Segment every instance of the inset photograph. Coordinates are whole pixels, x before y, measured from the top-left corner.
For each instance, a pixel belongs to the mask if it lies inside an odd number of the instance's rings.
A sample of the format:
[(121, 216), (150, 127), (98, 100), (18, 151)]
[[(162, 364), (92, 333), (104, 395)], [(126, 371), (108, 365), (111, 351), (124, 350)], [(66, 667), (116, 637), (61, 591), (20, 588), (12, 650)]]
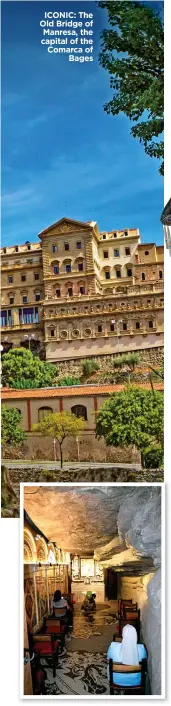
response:
[(21, 484), (21, 562), (23, 567), (21, 591), (22, 646), (21, 657), (23, 668), (21, 690), (21, 697), (44, 695), (49, 696), (118, 696), (164, 696), (164, 521), (164, 485), (129, 485), (45, 484), (39, 485)]
[[(83, 11), (81, 2), (70, 0), (69, 11), (65, 12), (65, 3), (53, 2), (53, 9), (47, 12), (40, 1), (27, 2), (27, 37), (26, 32), (26, 2), (2, 2), (2, 60), (3, 74), (2, 99), (3, 166), (1, 276), (2, 414), (2, 518), (19, 517), (19, 482), (80, 482), (117, 483), (162, 482), (164, 478), (163, 453), (164, 321), (164, 239), (161, 218), (164, 197), (163, 180), (164, 169), (163, 116), (164, 90), (164, 2), (128, 2), (92, 1)], [(11, 70), (9, 44), (13, 49)]]

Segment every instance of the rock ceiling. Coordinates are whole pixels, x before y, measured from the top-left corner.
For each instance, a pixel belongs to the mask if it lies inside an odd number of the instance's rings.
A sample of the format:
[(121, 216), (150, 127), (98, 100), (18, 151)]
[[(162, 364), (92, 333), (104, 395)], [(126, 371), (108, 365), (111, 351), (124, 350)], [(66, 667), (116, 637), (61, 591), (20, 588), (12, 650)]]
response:
[(113, 566), (118, 571), (137, 574), (148, 573), (160, 564), (160, 548), (161, 542), (160, 531), (160, 517), (161, 491), (160, 487), (146, 487), (82, 486), (51, 486), (30, 486), (24, 489), (24, 507), (31, 519), (46, 536), (60, 547), (74, 554), (87, 555), (93, 554), (104, 566)]

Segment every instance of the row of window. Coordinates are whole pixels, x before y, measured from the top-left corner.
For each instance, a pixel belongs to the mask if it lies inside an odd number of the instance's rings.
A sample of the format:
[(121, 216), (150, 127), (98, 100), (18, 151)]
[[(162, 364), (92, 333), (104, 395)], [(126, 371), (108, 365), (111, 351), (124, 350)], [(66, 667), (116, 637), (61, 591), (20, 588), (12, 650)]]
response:
[[(35, 292), (34, 294), (34, 298), (36, 302), (40, 301), (41, 300), (41, 296), (40, 292)], [(15, 296), (14, 294), (10, 294), (9, 297), (9, 301), (10, 305), (13, 305), (15, 302)], [(25, 293), (22, 297), (22, 302), (23, 304), (27, 304), (28, 302), (28, 297)]]
[[(65, 271), (66, 273), (70, 273), (71, 271), (71, 263), (69, 262), (70, 263), (66, 263), (65, 267)], [(53, 271), (55, 275), (59, 274), (59, 265), (57, 264), (55, 264), (53, 268)], [(80, 272), (84, 271), (84, 266), (83, 262), (79, 262), (78, 265), (78, 271)]]
[[(72, 297), (73, 295), (73, 287), (71, 286), (69, 286), (67, 290), (67, 293), (69, 297)], [(85, 286), (82, 286), (82, 284), (79, 288), (78, 294), (80, 293), (81, 295), (85, 295)], [(56, 295), (59, 299), (61, 295), (61, 292), (60, 288), (57, 288), (56, 291)]]
[[(26, 241), (25, 245), (27, 245), (27, 250), (29, 250), (30, 252), (31, 248), (31, 243), (28, 241)], [(20, 252), (20, 248), (19, 246), (15, 246), (15, 249), (14, 247), (15, 252)], [(5, 246), (3, 249), (3, 253), (6, 254), (7, 250), (7, 249)]]
[[(114, 232), (110, 235), (112, 235), (112, 237), (117, 238), (117, 232)], [(102, 239), (105, 240), (106, 240), (106, 238), (108, 234), (106, 236), (105, 232), (102, 236)], [(124, 231), (124, 235), (127, 236), (129, 235), (129, 232), (128, 231)]]
[[(21, 276), (21, 282), (26, 282), (27, 280), (27, 275), (24, 273), (22, 273)], [(13, 276), (11, 273), (8, 277), (8, 281), (10, 285), (11, 284), (13, 283)], [(37, 273), (34, 273), (34, 281), (38, 281), (39, 279), (39, 273), (35, 272)]]
[[(71, 262), (67, 262), (65, 266), (65, 273), (67, 274), (71, 273)], [(53, 271), (54, 275), (58, 275), (59, 273), (59, 266), (60, 265), (56, 264), (53, 267)], [(84, 263), (79, 261), (78, 266), (78, 271), (83, 273), (84, 269)], [(120, 267), (116, 268), (116, 276), (117, 278), (121, 278), (121, 272)], [(11, 273), (8, 277), (8, 280), (9, 284), (13, 284), (13, 276)], [(127, 276), (130, 277), (132, 276), (132, 268), (127, 268)], [(106, 279), (110, 279), (110, 270), (106, 270), (105, 275)], [(27, 276), (26, 278), (26, 274), (22, 274), (21, 277), (21, 282), (26, 282)], [(39, 273), (34, 273), (34, 279), (35, 281), (39, 280)], [(159, 272), (159, 279), (163, 279), (163, 274), (161, 270)], [(146, 278), (145, 273), (142, 273), (142, 281), (145, 281)], [(119, 251), (115, 250), (114, 253), (118, 253), (118, 255), (115, 254), (115, 257), (119, 257)], [(108, 254), (104, 255), (104, 257), (108, 258)]]
[[(108, 281), (111, 278), (111, 274), (110, 269), (106, 270), (105, 271), (105, 277)], [(116, 278), (121, 278), (121, 268), (116, 268)], [(127, 277), (132, 277), (132, 268), (127, 268)]]
[[(115, 323), (111, 322), (110, 327), (110, 331), (113, 332), (118, 332)], [(104, 333), (106, 329), (105, 330), (101, 324), (98, 324), (97, 329), (97, 333)], [(120, 330), (123, 331), (127, 331), (128, 329), (128, 325), (126, 322), (122, 322), (122, 326)], [(141, 321), (136, 321), (135, 324), (135, 328), (136, 330), (140, 330), (142, 328), (140, 322)], [(153, 329), (154, 328), (154, 324), (153, 320), (149, 320), (148, 323), (148, 327), (149, 329)], [(51, 337), (55, 337), (55, 330), (53, 327), (50, 331), (50, 335)], [(75, 331), (74, 333), (80, 333), (76, 331)]]
[[(20, 325), (24, 324), (28, 324), (39, 323), (39, 315), (38, 308), (36, 307), (31, 307), (29, 308), (20, 308), (19, 311), (19, 323)], [(1, 327), (12, 326), (13, 322), (11, 310), (5, 310), (1, 311)]]
[[(142, 281), (145, 281), (146, 280), (146, 276), (144, 272), (142, 272), (141, 277)], [(159, 279), (163, 279), (163, 273), (161, 269), (159, 272)]]
[[(87, 420), (87, 408), (83, 405), (75, 405), (71, 407), (71, 412), (76, 415), (75, 416), (84, 418), (86, 422)], [(53, 409), (49, 406), (43, 406), (38, 409), (38, 421), (40, 422), (47, 414), (52, 413), (53, 413)], [(22, 414), (20, 409), (18, 408), (16, 408), (20, 415)]]
[[(105, 277), (108, 281), (111, 277), (110, 269), (106, 269), (105, 272)], [(121, 278), (121, 268), (115, 268), (116, 274), (116, 278)], [(131, 268), (127, 268), (127, 277), (132, 277), (133, 273)], [(141, 277), (142, 281), (144, 281), (146, 280), (146, 276), (144, 272), (142, 272)], [(159, 279), (163, 279), (163, 273), (160, 269), (159, 274)]]
[[(108, 250), (104, 250), (106, 251), (103, 251), (103, 255), (104, 259), (106, 259), (110, 257)], [(126, 247), (125, 250), (125, 254), (126, 256), (130, 256), (131, 252), (130, 247)], [(120, 250), (118, 249), (114, 249), (114, 257), (120, 257)]]
[[(76, 244), (76, 248), (77, 250), (81, 250), (82, 248), (82, 243), (81, 241), (77, 241)], [(52, 244), (52, 252), (54, 253), (58, 252), (58, 246), (56, 244)], [(64, 245), (64, 250), (66, 251), (70, 251), (70, 244), (67, 242), (65, 242)], [(72, 250), (73, 248), (73, 242), (72, 244)]]

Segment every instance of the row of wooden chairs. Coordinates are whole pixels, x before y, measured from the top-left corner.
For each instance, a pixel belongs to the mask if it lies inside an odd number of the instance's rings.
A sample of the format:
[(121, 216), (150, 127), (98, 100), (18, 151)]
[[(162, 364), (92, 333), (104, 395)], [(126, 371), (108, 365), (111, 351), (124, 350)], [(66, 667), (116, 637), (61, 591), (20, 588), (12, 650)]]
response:
[(118, 605), (118, 636), (122, 637), (122, 631), (124, 626), (127, 624), (133, 625), (137, 631), (138, 641), (140, 641), (140, 611), (138, 608), (137, 603), (132, 604), (132, 600), (120, 599), (119, 598)]
[(56, 669), (58, 662), (58, 657), (59, 651), (63, 652), (62, 651), (65, 645), (65, 637), (67, 630), (67, 622), (66, 620), (67, 612), (60, 608), (53, 608), (53, 614), (48, 616), (44, 616), (43, 624), (40, 630), (35, 634), (30, 634), (29, 639), (30, 644), (30, 648), (41, 660), (41, 657), (45, 659), (47, 663), (53, 670), (53, 677), (57, 676), (56, 675)]

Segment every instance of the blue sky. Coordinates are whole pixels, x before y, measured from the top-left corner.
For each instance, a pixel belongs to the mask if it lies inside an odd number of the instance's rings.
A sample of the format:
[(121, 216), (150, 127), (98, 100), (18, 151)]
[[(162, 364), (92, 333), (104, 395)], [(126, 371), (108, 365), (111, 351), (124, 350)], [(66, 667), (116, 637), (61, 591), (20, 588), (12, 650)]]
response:
[[(16, 2), (2, 1), (2, 228), (3, 232), (2, 245), (19, 244), (28, 240), (36, 241), (38, 232), (64, 216), (84, 221), (96, 219), (100, 230), (139, 227), (143, 242), (155, 241), (159, 244), (164, 241), (160, 217), (163, 207), (163, 179), (158, 173), (159, 162), (145, 155), (143, 148), (130, 134), (130, 121), (122, 114), (116, 117), (106, 115), (102, 106), (112, 97), (108, 74), (97, 64), (100, 45), (100, 32), (107, 23), (107, 15), (93, 2), (36, 2)], [(41, 31), (39, 23), (47, 9), (55, 10), (83, 10), (95, 13), (95, 41), (94, 62), (82, 64), (68, 61), (67, 55), (49, 54), (40, 43)]]

